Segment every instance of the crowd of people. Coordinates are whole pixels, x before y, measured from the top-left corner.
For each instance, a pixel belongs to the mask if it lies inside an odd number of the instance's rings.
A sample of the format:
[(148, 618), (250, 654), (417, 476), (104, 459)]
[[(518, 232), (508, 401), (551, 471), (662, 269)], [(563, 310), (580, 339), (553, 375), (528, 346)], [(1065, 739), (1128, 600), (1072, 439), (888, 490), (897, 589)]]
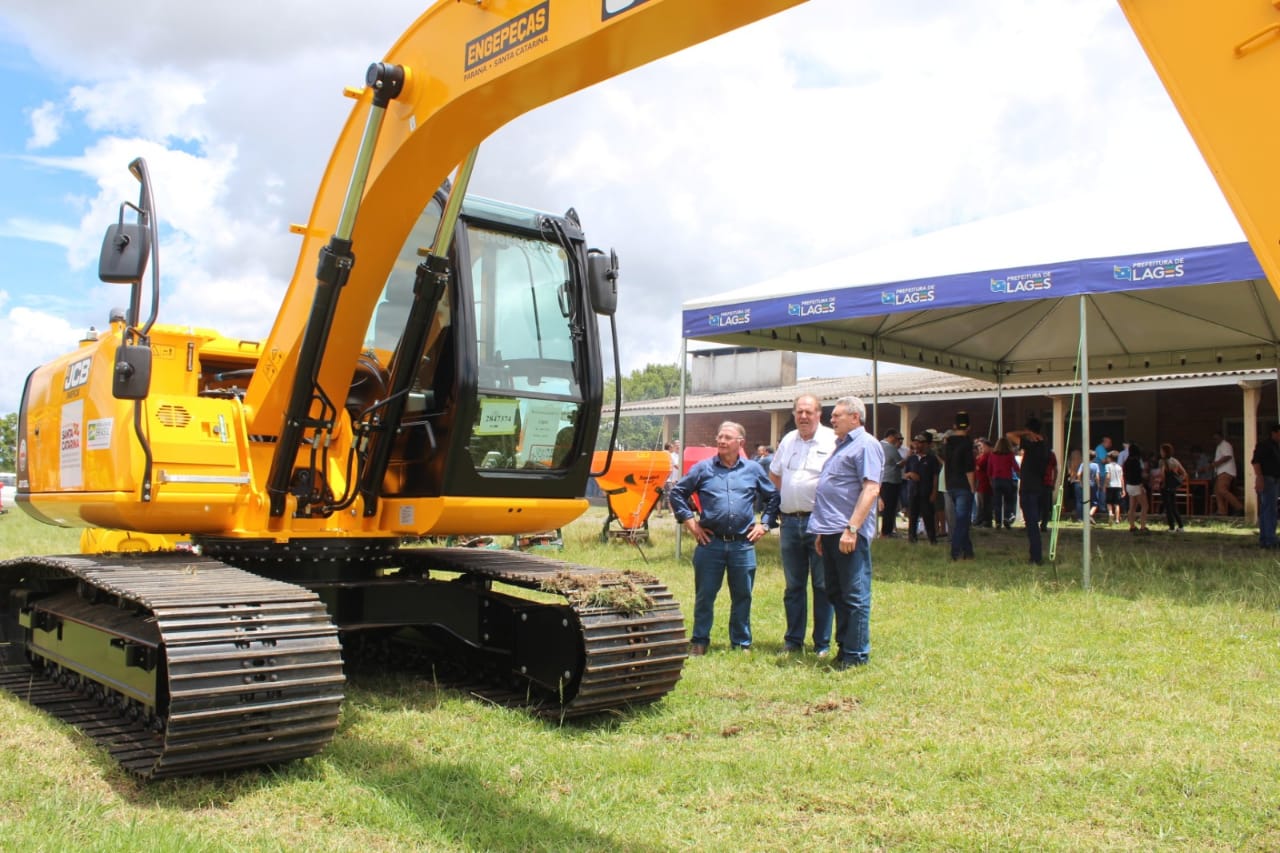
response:
[[(1043, 563), (1042, 534), (1048, 527), (1056, 495), (1061, 488), (1077, 522), (1125, 525), (1135, 534), (1147, 533), (1155, 497), (1171, 533), (1186, 528), (1178, 499), (1195, 473), (1205, 474), (1220, 514), (1238, 514), (1243, 508), (1232, 488), (1239, 469), (1231, 443), (1215, 433), (1213, 455), (1192, 452), (1189, 469), (1166, 442), (1149, 456), (1133, 441), (1116, 448), (1108, 435), (1086, 454), (1073, 449), (1062, 472), (1036, 417), (995, 439), (971, 436), (968, 413), (958, 411), (950, 429), (919, 431), (908, 444), (895, 428), (878, 440), (865, 428), (866, 408), (860, 399), (848, 396), (835, 402), (828, 427), (821, 423), (822, 401), (809, 393), (794, 400), (794, 428), (774, 448), (759, 444), (753, 459), (744, 453), (746, 434), (741, 424), (725, 421), (717, 430), (715, 455), (701, 461), (680, 477), (679, 444), (667, 446), (673, 457), (672, 479), (667, 483), (671, 511), (694, 539), (695, 606), (690, 655), (704, 655), (709, 649), (716, 597), (727, 577), (730, 594), (729, 639), (732, 648), (745, 651), (751, 648), (750, 610), (756, 565), (754, 544), (776, 527), (780, 532), (780, 554), (784, 576), (785, 652), (803, 653), (807, 638), (816, 656), (831, 656), (838, 670), (864, 665), (870, 658), (871, 539), (897, 537), (902, 522), (909, 542), (948, 540), (952, 561), (974, 559), (972, 528), (1012, 529), (1020, 521), (1026, 532), (1030, 564)], [(1277, 549), (1277, 502), (1280, 498), (1280, 424), (1275, 424), (1250, 458), (1259, 492), (1259, 545)]]

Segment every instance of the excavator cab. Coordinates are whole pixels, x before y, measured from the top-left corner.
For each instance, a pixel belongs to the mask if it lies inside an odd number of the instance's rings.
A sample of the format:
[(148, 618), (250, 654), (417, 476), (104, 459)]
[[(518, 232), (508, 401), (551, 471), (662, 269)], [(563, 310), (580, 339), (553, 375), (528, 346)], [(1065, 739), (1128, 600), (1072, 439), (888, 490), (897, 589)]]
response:
[[(583, 236), (575, 217), (556, 217), (492, 200), (469, 196), (463, 204), (450, 255), (451, 276), (435, 304), (421, 355), (409, 353), (416, 363), (396, 441), (378, 497), (494, 496), (556, 498), (581, 496), (589, 473), (591, 441), (598, 426), (602, 388), (599, 347)], [(440, 219), (444, 198), (438, 193), (421, 215), (399, 253), (365, 334), (363, 360), (387, 371), (404, 356), (405, 336), (412, 328), (416, 269)], [(374, 369), (357, 372), (347, 407), (353, 418), (365, 417), (388, 385), (387, 377)]]

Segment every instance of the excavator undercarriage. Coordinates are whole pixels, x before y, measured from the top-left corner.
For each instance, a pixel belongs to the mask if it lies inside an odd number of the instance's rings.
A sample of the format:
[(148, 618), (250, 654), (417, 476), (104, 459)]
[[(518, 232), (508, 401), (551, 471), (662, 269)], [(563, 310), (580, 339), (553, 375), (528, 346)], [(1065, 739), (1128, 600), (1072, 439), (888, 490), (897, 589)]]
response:
[(338, 725), (346, 669), (414, 671), (504, 705), (526, 707), (540, 715), (567, 718), (658, 701), (678, 682), (686, 653), (683, 617), (667, 588), (652, 577), (585, 567), (525, 554), (450, 548), (392, 548), (375, 557), (365, 545), (364, 580), (338, 579), (339, 555), (311, 562), (289, 558), (305, 585), (266, 578), (245, 569), (286, 560), (276, 548), (214, 544), (211, 548), (245, 567), (194, 554), (31, 557), (0, 562), (0, 588), (4, 593), (0, 687), (87, 733), (131, 773), (153, 779), (277, 763), (317, 753), (329, 743)]

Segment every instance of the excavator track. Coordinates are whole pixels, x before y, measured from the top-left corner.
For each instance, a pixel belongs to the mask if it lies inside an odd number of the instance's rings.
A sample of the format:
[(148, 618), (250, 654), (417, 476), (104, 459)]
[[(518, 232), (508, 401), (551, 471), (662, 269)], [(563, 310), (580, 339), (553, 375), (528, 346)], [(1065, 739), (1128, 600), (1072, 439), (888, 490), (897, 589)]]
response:
[[(324, 750), (336, 730), (345, 680), (337, 630), (316, 594), (297, 586), (263, 578), (210, 559), (177, 553), (134, 557), (33, 557), (0, 562), (0, 592), (4, 592), (4, 628), (8, 642), (0, 687), (77, 728), (101, 745), (127, 770), (148, 780), (280, 763)], [(84, 649), (83, 660), (68, 656), (75, 649)]]
[[(518, 552), (460, 548), (406, 548), (395, 552), (398, 563), (421, 572), (438, 571), (456, 572), (473, 579), (562, 595), (577, 624), (561, 619), (561, 628), (580, 637), (578, 671), (565, 670), (556, 691), (531, 692), (519, 679), (464, 684), (466, 690), (498, 704), (526, 707), (539, 714), (559, 718), (577, 717), (654, 703), (671, 691), (679, 680), (688, 651), (682, 612), (667, 587), (651, 576), (605, 570)], [(615, 595), (629, 599), (624, 607), (612, 601)]]
[[(341, 625), (344, 641), (358, 648), (362, 637), (401, 625), (448, 637), (452, 642), (432, 645), (431, 668), (441, 682), (489, 701), (561, 720), (656, 703), (676, 686), (688, 651), (683, 616), (668, 588), (652, 576), (599, 569), (517, 552), (435, 547), (391, 549), (377, 562), (400, 571), (362, 581), (310, 582), (311, 589), (252, 573), (269, 568), (261, 555), (237, 554), (244, 568), (188, 554), (38, 557), (0, 561), (0, 641), (0, 688), (86, 733), (128, 771), (150, 780), (278, 763), (314, 754), (326, 748), (336, 730), (345, 681), (338, 627), (322, 599), (337, 588), (409, 603), (401, 622), (376, 624), (359, 620)], [(495, 585), (538, 591), (542, 596), (515, 597)]]

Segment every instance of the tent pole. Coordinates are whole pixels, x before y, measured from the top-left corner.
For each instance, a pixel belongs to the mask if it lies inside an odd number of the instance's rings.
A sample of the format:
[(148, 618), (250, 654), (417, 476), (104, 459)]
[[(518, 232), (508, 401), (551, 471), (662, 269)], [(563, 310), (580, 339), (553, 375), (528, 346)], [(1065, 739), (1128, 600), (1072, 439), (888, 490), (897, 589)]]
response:
[(996, 418), (996, 437), (1005, 436), (1005, 430), (1003, 424), (1003, 400), (1002, 396), (1003, 386), (1003, 373), (998, 366), (996, 371), (997, 381)]
[(1079, 347), (1081, 390), (1082, 446), (1082, 475), (1081, 480), (1083, 492), (1082, 515), (1082, 588), (1086, 590), (1090, 589), (1091, 561), (1091, 542), (1092, 524), (1090, 518), (1090, 508), (1092, 499), (1089, 475), (1090, 427), (1090, 414), (1088, 384), (1088, 355), (1086, 309), (1086, 296), (1082, 294), (1080, 298)]
[(877, 340), (874, 336), (872, 340), (873, 345), (872, 350), (873, 376), (873, 400), (871, 422), (871, 429), (872, 435), (878, 438), (881, 436), (878, 424), (879, 391), (878, 384), (878, 345)]
[[(682, 343), (680, 359), (680, 399), (677, 430), (679, 445), (679, 457), (681, 470), (676, 473), (677, 479), (683, 475), (683, 461), (686, 453), (685, 430), (687, 393), (686, 382), (688, 355), (687, 338), (682, 337)], [(681, 559), (683, 524), (676, 522), (675, 550), (677, 560)]]

